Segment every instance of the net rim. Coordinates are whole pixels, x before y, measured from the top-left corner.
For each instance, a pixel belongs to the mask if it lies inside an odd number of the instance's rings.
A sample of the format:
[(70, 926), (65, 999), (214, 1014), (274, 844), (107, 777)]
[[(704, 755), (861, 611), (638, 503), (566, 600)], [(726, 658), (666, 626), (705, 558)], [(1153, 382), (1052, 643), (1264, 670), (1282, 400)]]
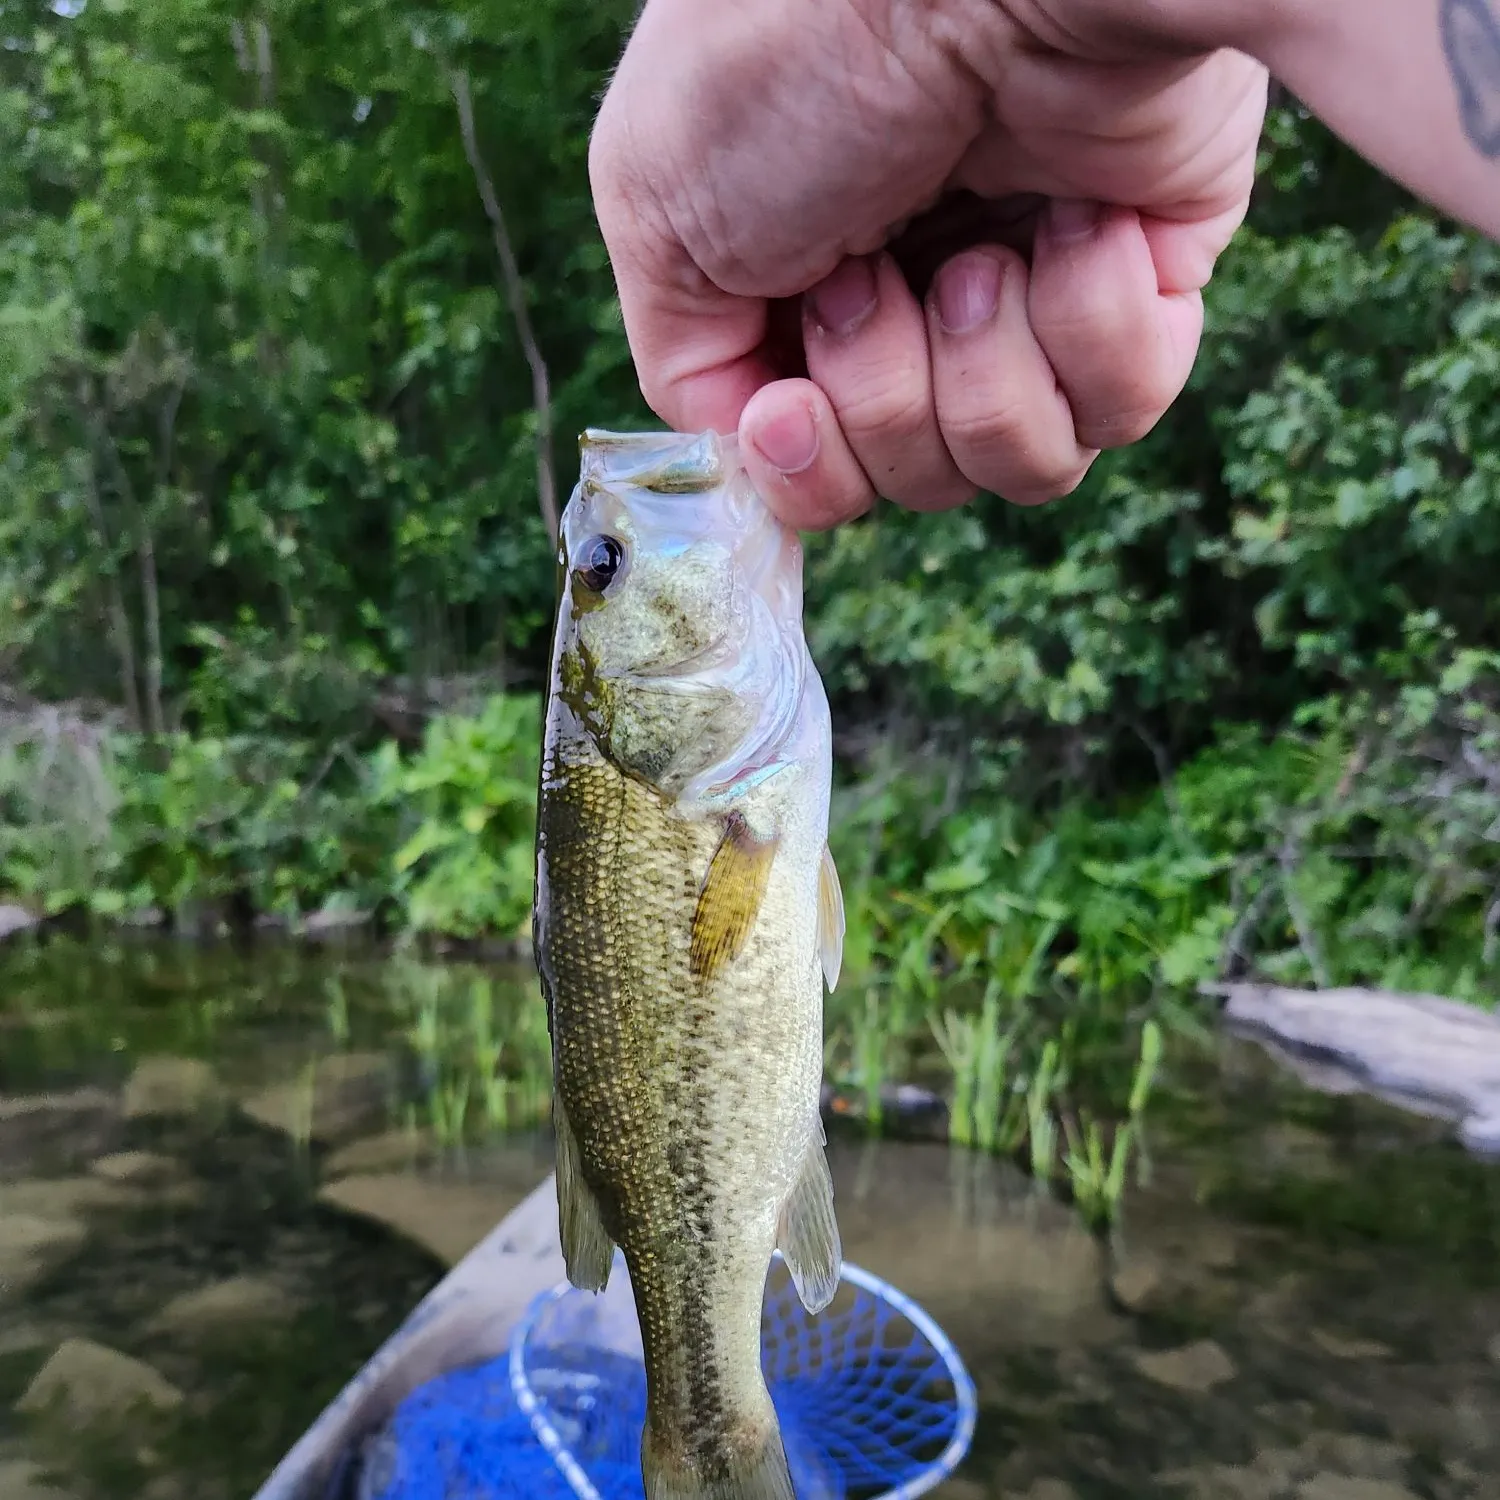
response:
[[(914, 1500), (935, 1488), (959, 1466), (972, 1444), (978, 1416), (977, 1390), (954, 1344), (926, 1311), (883, 1277), (846, 1260), (841, 1267), (841, 1280), (870, 1293), (904, 1316), (936, 1351), (954, 1385), (957, 1420), (953, 1436), (941, 1454), (922, 1472), (881, 1494), (876, 1500)], [(608, 1500), (590, 1480), (547, 1415), (526, 1374), (524, 1352), (528, 1340), (549, 1305), (578, 1290), (564, 1279), (536, 1296), (514, 1330), (508, 1357), (508, 1372), (512, 1394), (537, 1439), (568, 1482), (578, 1500)], [(783, 1259), (780, 1250), (773, 1252), (772, 1264)]]

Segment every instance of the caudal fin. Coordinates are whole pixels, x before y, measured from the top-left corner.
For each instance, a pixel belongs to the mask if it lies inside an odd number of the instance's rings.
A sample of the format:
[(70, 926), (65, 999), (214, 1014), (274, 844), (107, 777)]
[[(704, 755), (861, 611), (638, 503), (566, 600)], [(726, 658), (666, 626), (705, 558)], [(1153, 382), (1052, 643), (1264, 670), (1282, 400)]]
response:
[(662, 1445), (654, 1441), (649, 1421), (642, 1440), (642, 1470), (646, 1500), (797, 1500), (779, 1431), (773, 1423), (769, 1428), (763, 1446), (739, 1460), (710, 1465), (696, 1459), (668, 1454)]

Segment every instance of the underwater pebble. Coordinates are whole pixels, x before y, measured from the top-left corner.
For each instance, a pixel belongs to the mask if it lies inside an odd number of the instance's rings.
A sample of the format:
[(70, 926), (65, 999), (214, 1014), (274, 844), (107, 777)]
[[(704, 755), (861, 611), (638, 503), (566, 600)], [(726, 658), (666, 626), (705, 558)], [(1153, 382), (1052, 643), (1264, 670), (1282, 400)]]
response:
[(124, 1114), (131, 1119), (168, 1116), (191, 1116), (218, 1104), (223, 1098), (222, 1089), (212, 1068), (203, 1060), (169, 1056), (142, 1058), (126, 1084), (124, 1095)]
[(0, 1214), (0, 1305), (19, 1296), (80, 1247), (86, 1238), (86, 1227), (74, 1218), (50, 1218), (12, 1210), (6, 1204), (6, 1211)]
[(270, 1324), (289, 1318), (296, 1310), (296, 1301), (280, 1286), (266, 1278), (240, 1276), (189, 1291), (172, 1299), (149, 1321), (148, 1328), (151, 1332), (194, 1336), (255, 1323)]
[(377, 1221), (431, 1252), (447, 1266), (454, 1266), (520, 1201), (523, 1191), (507, 1192), (502, 1185), (488, 1181), (471, 1183), (431, 1181), (406, 1174), (382, 1173), (349, 1176), (327, 1185), (318, 1195), (321, 1203)]
[(1142, 1255), (1129, 1258), (1110, 1277), (1110, 1289), (1117, 1301), (1130, 1312), (1141, 1313), (1159, 1300), (1164, 1281), (1160, 1264), (1153, 1257)]
[(47, 1471), (35, 1463), (25, 1460), (0, 1460), (0, 1500), (64, 1500), (64, 1492), (48, 1482)]
[(1299, 1500), (1419, 1500), (1411, 1490), (1399, 1485), (1383, 1481), (1340, 1475), (1321, 1473), (1304, 1482), (1298, 1489)]
[(318, 1060), (307, 1077), (298, 1077), (264, 1090), (242, 1101), (241, 1108), (256, 1122), (297, 1139), (309, 1139), (321, 1144), (345, 1141), (385, 1122), (392, 1075), (392, 1062), (384, 1052), (338, 1053)]
[(96, 1088), (87, 1087), (66, 1092), (0, 1097), (0, 1169), (7, 1175), (26, 1175), (44, 1160), (52, 1160), (54, 1171), (60, 1158), (70, 1163), (109, 1149), (121, 1130), (119, 1098)]
[(1220, 1346), (1208, 1339), (1170, 1350), (1138, 1353), (1134, 1362), (1141, 1373), (1160, 1384), (1182, 1391), (1205, 1391), (1234, 1378), (1236, 1371), (1231, 1359)]
[(1500, 1333), (1496, 1333), (1490, 1340), (1487, 1346), (1487, 1357), (1494, 1363), (1500, 1366)]
[(1382, 1359), (1391, 1357), (1392, 1352), (1390, 1347), (1378, 1341), (1356, 1338), (1344, 1338), (1321, 1329), (1313, 1328), (1311, 1335), (1312, 1341), (1331, 1356), (1342, 1359), (1355, 1360)]
[(91, 1163), (90, 1171), (106, 1181), (114, 1183), (142, 1184), (162, 1182), (176, 1175), (181, 1169), (179, 1163), (171, 1157), (144, 1151), (126, 1151), (103, 1156)]
[(402, 1169), (435, 1153), (435, 1142), (430, 1131), (423, 1129), (398, 1129), (355, 1141), (331, 1154), (324, 1166), (325, 1177), (332, 1178), (353, 1174)]
[(142, 1405), (166, 1411), (182, 1404), (182, 1393), (150, 1366), (123, 1353), (80, 1337), (65, 1340), (42, 1367), (16, 1405), (17, 1412), (44, 1413), (58, 1409), (72, 1427), (88, 1425), (109, 1418), (127, 1415)]

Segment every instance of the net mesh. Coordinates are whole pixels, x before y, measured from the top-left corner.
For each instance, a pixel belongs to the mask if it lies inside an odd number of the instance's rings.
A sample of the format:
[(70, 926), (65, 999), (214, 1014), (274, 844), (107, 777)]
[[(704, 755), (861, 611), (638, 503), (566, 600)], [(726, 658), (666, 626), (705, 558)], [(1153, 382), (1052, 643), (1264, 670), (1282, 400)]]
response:
[[(518, 1350), (489, 1362), (439, 1376), (408, 1396), (365, 1454), (359, 1500), (591, 1500), (644, 1500), (638, 1454), (646, 1407), (646, 1381), (627, 1293), (630, 1332), (600, 1328), (595, 1297), (569, 1289), (547, 1299), (517, 1332)], [(851, 1266), (832, 1306), (813, 1318), (802, 1307), (779, 1258), (770, 1270), (763, 1316), (763, 1366), (781, 1426), (798, 1500), (876, 1500), (919, 1495), (958, 1464), (972, 1435), (973, 1391), (957, 1355), (929, 1319), (892, 1288)]]

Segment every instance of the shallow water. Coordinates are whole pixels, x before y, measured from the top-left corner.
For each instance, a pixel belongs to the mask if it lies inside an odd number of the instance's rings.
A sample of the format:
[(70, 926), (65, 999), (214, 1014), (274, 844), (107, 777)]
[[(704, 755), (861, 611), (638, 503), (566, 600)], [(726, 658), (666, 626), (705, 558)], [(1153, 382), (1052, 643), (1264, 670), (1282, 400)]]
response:
[[(450, 1264), (546, 1174), (551, 1161), (526, 1090), (488, 1090), (488, 1109), (517, 1129), (487, 1132), (485, 1103), (471, 1103), (462, 1150), (433, 1139), (452, 1123), (456, 1059), (475, 1053), (475, 990), (497, 1016), (502, 1057), (535, 1056), (534, 995), (525, 970), (427, 970), (360, 949), (194, 947), (156, 942), (82, 948), (63, 943), (0, 952), (0, 1500), (243, 1497)], [(953, 1336), (978, 1383), (982, 1407), (974, 1453), (939, 1494), (953, 1500), (1165, 1496), (1233, 1500), (1439, 1500), (1500, 1495), (1500, 1169), (1468, 1160), (1433, 1126), (1364, 1101), (1306, 1094), (1245, 1045), (1226, 1045), (1222, 1055), (1170, 1080), (1150, 1140), (1151, 1171), (1107, 1248), (1009, 1166), (933, 1146), (836, 1139), (831, 1150), (847, 1256), (914, 1295)]]

